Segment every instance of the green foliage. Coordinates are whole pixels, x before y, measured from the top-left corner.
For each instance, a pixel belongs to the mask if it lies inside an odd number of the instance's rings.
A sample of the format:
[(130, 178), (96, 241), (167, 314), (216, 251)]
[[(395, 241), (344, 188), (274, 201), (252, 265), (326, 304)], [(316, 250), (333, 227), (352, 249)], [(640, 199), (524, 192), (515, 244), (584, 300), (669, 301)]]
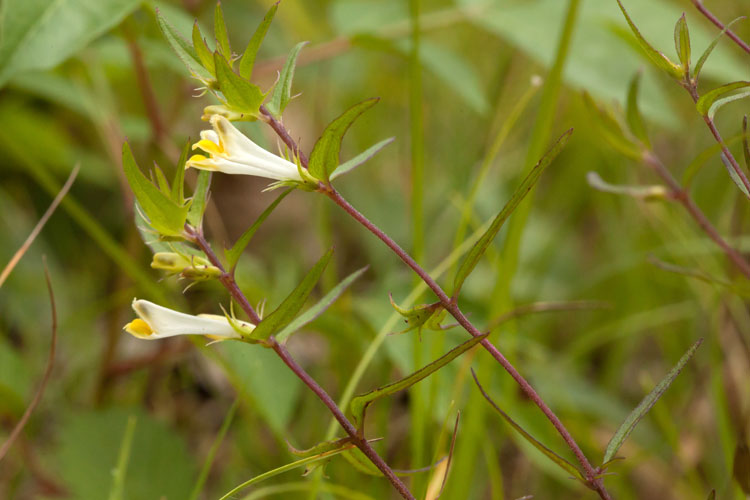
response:
[(366, 162), (373, 157), (386, 146), (393, 142), (395, 138), (389, 138), (375, 144), (358, 155), (343, 163), (331, 174), (330, 179), (331, 181), (353, 170)]
[(291, 91), (297, 59), (300, 51), (308, 42), (300, 42), (292, 49), (280, 74), (279, 79), (273, 91), (267, 106), (272, 115), (278, 118), (282, 115), (291, 98)]
[(639, 72), (632, 78), (628, 91), (626, 103), (626, 120), (631, 133), (648, 148), (650, 148), (650, 143), (644, 122), (638, 104), (638, 100), (641, 78), (641, 73)]
[(710, 55), (712, 54), (718, 43), (726, 33), (736, 23), (743, 18), (737, 18), (725, 25), (725, 26), (719, 34), (715, 37), (702, 54), (695, 66), (693, 73), (693, 80), (697, 81), (704, 65)]
[(309, 172), (315, 177), (325, 182), (329, 181), (330, 177), (339, 166), (339, 155), (343, 138), (348, 129), (361, 114), (378, 102), (379, 98), (372, 98), (354, 105), (338, 117), (328, 125), (321, 136), (315, 144), (309, 159)]
[(225, 103), (229, 109), (241, 115), (238, 119), (251, 120), (255, 120), (258, 116), (260, 107), (266, 97), (257, 85), (252, 84), (235, 73), (226, 60), (220, 53), (214, 53), (214, 63), (216, 70), (216, 74), (218, 85), (223, 95)]
[(214, 32), (219, 53), (223, 56), (225, 60), (231, 63), (232, 59), (232, 52), (229, 40), (221, 3), (217, 1), (214, 14)]
[(689, 73), (691, 61), (691, 48), (689, 31), (684, 12), (683, 14), (677, 22), (675, 26), (674, 35), (675, 47), (684, 72), (685, 74)]
[(177, 31), (164, 17), (158, 9), (157, 16), (158, 23), (163, 35), (166, 39), (173, 50), (190, 72), (193, 77), (200, 80), (207, 85), (213, 80), (211, 72), (205, 69), (198, 54), (191, 44), (182, 37)]
[(211, 179), (211, 171), (201, 170), (198, 175), (195, 189), (191, 201), (187, 217), (187, 221), (194, 227), (201, 227), (204, 214), (205, 213)]
[(722, 85), (707, 92), (700, 97), (696, 104), (696, 108), (700, 114), (707, 116), (713, 106), (719, 99), (723, 95), (729, 92), (750, 86), (750, 82), (744, 81), (738, 81)]
[[(240, 61), (239, 68), (239, 73), (241, 77), (250, 80), (253, 68), (259, 48), (265, 37), (278, 8), (278, 2), (273, 4), (254, 33)], [(293, 74), (293, 62), (291, 73)], [(291, 76), (289, 84), (291, 86)], [(292, 58), (290, 54), (290, 59)]]

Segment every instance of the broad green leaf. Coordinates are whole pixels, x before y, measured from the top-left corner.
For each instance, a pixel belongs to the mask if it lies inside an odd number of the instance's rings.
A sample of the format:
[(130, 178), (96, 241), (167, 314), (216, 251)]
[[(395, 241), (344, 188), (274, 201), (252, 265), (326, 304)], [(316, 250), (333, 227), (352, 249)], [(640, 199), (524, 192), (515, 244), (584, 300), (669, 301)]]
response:
[(298, 55), (301, 50), (308, 42), (304, 41), (299, 43), (292, 49), (280, 74), (278, 82), (273, 91), (267, 106), (269, 110), (275, 117), (280, 118), (283, 112), (291, 99), (291, 89)]
[(200, 170), (198, 174), (196, 185), (191, 201), (187, 217), (188, 223), (195, 227), (200, 227), (208, 199), (209, 189), (211, 181), (211, 172), (206, 170)]
[(256, 57), (260, 46), (269, 28), (278, 8), (278, 2), (275, 2), (267, 12), (262, 21), (254, 33), (239, 63), (239, 75), (247, 80), (251, 79), (253, 69)]
[(472, 374), (476, 384), (483, 396), (505, 421), (527, 441), (565, 471), (580, 481), (584, 481), (583, 477), (577, 468), (567, 460), (560, 456), (540, 442), (528, 433), (497, 405), (485, 391), (479, 382), (472, 368)]
[(713, 104), (723, 95), (732, 91), (750, 86), (750, 81), (736, 81), (718, 87), (711, 90), (700, 97), (696, 104), (696, 108), (701, 115), (707, 116), (708, 113)]
[(626, 103), (626, 119), (631, 133), (645, 145), (650, 149), (650, 143), (643, 119), (638, 106), (638, 98), (640, 87), (641, 73), (637, 72), (631, 81), (628, 91)]
[(743, 99), (750, 96), (750, 90), (746, 90), (730, 96), (718, 99), (712, 103), (707, 113), (709, 119), (713, 120), (717, 111), (725, 105), (735, 101)]
[(264, 340), (279, 332), (291, 322), (299, 312), (315, 286), (331, 258), (333, 253), (333, 249), (329, 249), (319, 260), (307, 274), (299, 284), (275, 310), (260, 322), (252, 334), (252, 339)]
[(534, 186), (544, 171), (564, 148), (572, 133), (572, 129), (564, 133), (547, 153), (537, 163), (513, 194), (511, 198), (495, 218), (490, 227), (470, 251), (459, 268), (454, 279), (453, 296), (457, 296), (465, 280), (469, 276), (508, 218), (519, 204)]
[(278, 342), (285, 342), (289, 336), (314, 320), (336, 301), (341, 294), (357, 279), (367, 270), (367, 267), (363, 267), (348, 276), (328, 292), (319, 302), (297, 317), (275, 336)]
[(681, 358), (673, 368), (639, 404), (628, 416), (615, 433), (611, 439), (606, 449), (603, 462), (608, 462), (613, 459), (621, 446), (640, 421), (669, 387), (682, 370), (687, 363), (692, 357), (704, 339), (699, 339)]
[(229, 108), (243, 114), (243, 119), (252, 120), (256, 119), (259, 113), (259, 109), (265, 97), (259, 87), (242, 78), (234, 72), (225, 59), (220, 54), (215, 53), (214, 58), (217, 80), (221, 91)]
[(237, 486), (222, 496), (219, 500), (227, 500), (232, 498), (236, 498), (236, 494), (240, 491), (248, 487), (285, 472), (324, 460), (328, 460), (332, 457), (352, 448), (355, 445), (349, 444), (344, 444), (341, 447), (312, 456), (298, 460), (259, 475)]
[(619, 6), (629, 26), (640, 46), (646, 54), (656, 66), (662, 69), (675, 78), (680, 79), (684, 76), (684, 69), (678, 65), (674, 63), (666, 56), (661, 52), (655, 49), (643, 36), (635, 25), (622, 4), (621, 0), (617, 0)]
[(218, 53), (222, 54), (227, 61), (232, 61), (232, 52), (229, 40), (223, 12), (220, 1), (217, 1), (214, 14), (214, 33), (217, 44)]
[(321, 136), (316, 143), (310, 156), (308, 170), (315, 177), (323, 181), (327, 182), (331, 174), (339, 164), (339, 157), (342, 141), (345, 133), (352, 124), (361, 114), (379, 101), (379, 98), (372, 98), (354, 105), (328, 125)]
[(280, 203), (292, 190), (290, 187), (279, 195), (274, 202), (265, 209), (256, 220), (238, 239), (231, 249), (225, 250), (225, 257), (227, 261), (227, 267), (230, 271), (234, 269), (242, 253), (259, 227)]
[(181, 206), (177, 204), (150, 182), (137, 166), (129, 146), (126, 142), (123, 147), (123, 168), (129, 184), (152, 227), (164, 235), (171, 236), (178, 236), (182, 233), (188, 212), (188, 205)]
[(676, 50), (684, 72), (686, 73), (689, 71), (691, 59), (691, 48), (689, 31), (684, 12), (675, 25), (674, 36)]
[(480, 336), (473, 337), (454, 348), (436, 360), (418, 370), (402, 379), (364, 394), (357, 396), (352, 399), (349, 407), (355, 424), (359, 428), (363, 427), (366, 408), (375, 401), (383, 398), (405, 389), (424, 379), (476, 345), (486, 338), (488, 334)]
[(731, 27), (735, 23), (744, 18), (740, 17), (735, 19), (726, 25), (722, 30), (712, 41), (703, 53), (696, 64), (694, 69), (693, 76), (693, 80), (697, 81), (700, 74), (705, 63), (723, 36)]
[(392, 137), (377, 143), (358, 155), (338, 166), (330, 176), (330, 180), (333, 180), (351, 171), (366, 162), (377, 154), (383, 148), (393, 142), (396, 138)]
[(92, 41), (119, 24), (123, 19), (139, 6), (141, 2), (137, 0), (72, 0), (62, 1), (40, 0), (3, 0), (0, 4), (0, 81), (0, 87), (4, 86), (11, 77), (32, 70), (50, 69), (79, 51)]
[(159, 26), (164, 36), (173, 50), (188, 69), (192, 76), (204, 82), (208, 82), (213, 80), (213, 76), (209, 71), (205, 69), (196, 51), (190, 43), (185, 40), (182, 36), (172, 25), (167, 22), (158, 9), (156, 12)]
[(197, 55), (200, 62), (206, 70), (214, 76), (216, 72), (215, 70), (214, 57), (205, 40), (201, 33), (197, 20), (196, 20), (193, 26), (192, 39), (193, 47)]

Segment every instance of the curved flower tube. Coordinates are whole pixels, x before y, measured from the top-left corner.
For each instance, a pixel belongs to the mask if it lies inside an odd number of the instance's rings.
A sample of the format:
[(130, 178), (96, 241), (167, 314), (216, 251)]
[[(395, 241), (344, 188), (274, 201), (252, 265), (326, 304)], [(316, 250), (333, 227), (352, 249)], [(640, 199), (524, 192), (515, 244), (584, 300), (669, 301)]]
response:
[(243, 338), (234, 327), (250, 333), (256, 327), (252, 324), (233, 319), (235, 326), (224, 316), (202, 314), (196, 316), (183, 313), (158, 305), (146, 300), (134, 299), (132, 305), (133, 309), (139, 317), (123, 327), (125, 331), (138, 338), (152, 340), (181, 335), (204, 335), (216, 340), (235, 339)]
[(197, 154), (188, 159), (186, 166), (204, 170), (217, 171), (229, 174), (239, 174), (263, 177), (283, 182), (288, 181), (302, 182), (298, 165), (265, 150), (256, 144), (236, 128), (229, 120), (222, 116), (215, 114), (209, 117), (213, 130), (205, 130), (200, 133), (201, 140), (193, 145), (193, 149), (200, 149), (206, 152), (209, 156)]

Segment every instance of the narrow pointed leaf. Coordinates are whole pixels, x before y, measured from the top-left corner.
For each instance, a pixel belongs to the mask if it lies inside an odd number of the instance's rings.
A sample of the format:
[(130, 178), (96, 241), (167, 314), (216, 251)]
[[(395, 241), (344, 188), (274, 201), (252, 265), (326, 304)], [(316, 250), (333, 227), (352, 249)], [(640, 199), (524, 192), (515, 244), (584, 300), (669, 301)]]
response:
[(242, 253), (259, 227), (280, 203), (292, 190), (291, 188), (281, 193), (272, 204), (263, 211), (250, 228), (245, 231), (236, 242), (231, 249), (225, 250), (225, 257), (227, 261), (227, 266), (230, 271), (234, 269)]
[(351, 125), (361, 114), (379, 101), (379, 98), (372, 98), (354, 105), (328, 125), (314, 147), (310, 157), (308, 171), (315, 177), (324, 181), (328, 181), (330, 175), (339, 164), (339, 156), (341, 147), (341, 143), (346, 132)]
[(299, 312), (315, 286), (331, 258), (333, 253), (333, 249), (329, 249), (305, 276), (302, 281), (273, 312), (261, 321), (253, 332), (252, 338), (259, 340), (264, 340), (279, 332), (291, 322)]
[(350, 409), (355, 424), (359, 429), (363, 425), (365, 412), (368, 406), (377, 400), (386, 397), (409, 387), (424, 379), (476, 345), (486, 338), (488, 334), (474, 337), (464, 342), (436, 360), (402, 379), (364, 394), (355, 397), (351, 400)]
[(731, 179), (745, 196), (750, 199), (750, 193), (737, 173), (734, 166), (723, 152), (721, 152), (720, 157), (723, 164), (727, 170)]
[(695, 353), (697, 349), (704, 340), (700, 338), (681, 358), (673, 368), (638, 405), (628, 416), (615, 433), (611, 439), (606, 449), (603, 462), (608, 462), (614, 458), (616, 453), (633, 430), (640, 421), (669, 387)]
[(167, 41), (178, 57), (188, 69), (193, 77), (197, 78), (203, 81), (208, 81), (213, 79), (212, 75), (204, 68), (199, 57), (195, 50), (177, 31), (174, 27), (170, 25), (157, 9), (156, 13), (159, 27)]
[(182, 151), (178, 161), (175, 173), (172, 183), (171, 199), (179, 205), (184, 204), (184, 180), (186, 164), (190, 151), (191, 146), (189, 142), (187, 142)]
[(689, 31), (684, 12), (675, 25), (674, 38), (676, 50), (683, 69), (686, 73), (689, 70), (691, 57), (691, 49)]
[(750, 90), (744, 90), (744, 91), (722, 98), (715, 100), (709, 109), (707, 115), (709, 119), (713, 120), (717, 111), (723, 106), (732, 102), (746, 98), (750, 96)]
[(155, 180), (158, 187), (160, 191), (168, 197), (171, 197), (171, 188), (169, 183), (164, 173), (159, 166), (155, 164), (154, 168), (152, 171), (152, 176), (155, 176)]
[(333, 180), (351, 171), (366, 162), (373, 157), (386, 146), (392, 143), (395, 139), (393, 136), (377, 143), (358, 155), (338, 166), (331, 175), (329, 179)]
[(481, 238), (472, 248), (460, 266), (454, 279), (453, 296), (457, 296), (465, 280), (471, 273), (502, 227), (504, 223), (534, 186), (544, 171), (564, 148), (572, 133), (572, 128), (562, 135), (549, 151), (543, 156), (523, 181), (513, 194), (511, 198), (493, 221), (491, 225)]
[(254, 65), (260, 45), (265, 37), (278, 8), (278, 2), (275, 2), (267, 12), (262, 21), (254, 33), (240, 61), (239, 68), (240, 76), (248, 80), (251, 78)]
[(125, 143), (123, 147), (123, 168), (128, 182), (136, 198), (152, 227), (163, 235), (172, 236), (179, 236), (182, 232), (187, 215), (188, 207), (178, 205), (148, 180), (138, 167), (132, 155), (129, 145)]
[(314, 456), (323, 453), (335, 450), (340, 449), (351, 442), (351, 438), (349, 437), (322, 442), (310, 448), (302, 450), (294, 448), (292, 445), (287, 442), (287, 446), (290, 452), (294, 455), (303, 458)]
[(193, 47), (201, 63), (206, 70), (213, 75), (215, 75), (215, 68), (213, 54), (207, 45), (200, 31), (197, 20), (196, 20), (193, 26), (192, 39)]
[(626, 120), (631, 133), (645, 145), (650, 148), (650, 143), (642, 115), (638, 106), (638, 99), (641, 77), (641, 73), (638, 71), (631, 81), (628, 92), (626, 106)]
[(696, 104), (696, 110), (703, 115), (707, 115), (713, 104), (723, 95), (732, 91), (750, 86), (750, 81), (738, 81), (726, 84), (711, 90), (700, 97)]
[(220, 89), (224, 96), (228, 107), (237, 112), (244, 114), (243, 119), (254, 119), (258, 116), (260, 107), (265, 97), (259, 87), (242, 78), (234, 72), (225, 59), (220, 54), (214, 53), (214, 60), (216, 71), (216, 75)]
[(406, 333), (415, 329), (419, 329), (429, 321), (434, 315), (442, 310), (442, 306), (440, 302), (430, 303), (432, 304), (421, 304), (408, 308), (403, 308), (396, 304), (392, 296), (389, 295), (390, 302), (393, 308), (404, 318), (407, 328), (397, 333)]
[(301, 50), (308, 42), (304, 41), (299, 43), (292, 49), (282, 70), (277, 84), (274, 88), (273, 92), (267, 106), (269, 110), (275, 117), (280, 118), (291, 99), (291, 90), (293, 81), (297, 58)]
[(684, 75), (684, 71), (682, 67), (674, 63), (666, 56), (661, 52), (654, 48), (643, 36), (635, 25), (622, 4), (621, 0), (617, 0), (619, 6), (629, 26), (640, 46), (656, 66), (664, 70), (669, 74), (677, 79), (681, 79)]
[(206, 207), (211, 179), (211, 171), (200, 170), (198, 174), (196, 185), (192, 198), (187, 219), (190, 224), (195, 227), (200, 227)]
[(221, 7), (221, 2), (217, 2), (214, 15), (214, 32), (217, 43), (218, 50), (224, 57), (228, 61), (230, 61), (232, 56), (231, 46), (229, 40), (226, 26), (222, 8)]
[(289, 336), (314, 320), (336, 301), (341, 294), (357, 279), (368, 269), (364, 267), (349, 275), (325, 295), (321, 300), (297, 317), (275, 336), (278, 342), (285, 342)]
[(504, 420), (527, 441), (565, 471), (580, 481), (584, 481), (583, 477), (577, 468), (571, 463), (544, 445), (526, 431), (498, 406), (486, 392), (479, 382), (472, 368), (472, 374), (476, 384), (483, 396)]
[(723, 36), (731, 27), (734, 24), (738, 21), (745, 18), (743, 17), (739, 17), (728, 23), (709, 45), (700, 57), (694, 68), (693, 79), (697, 81), (700, 73), (705, 63)]

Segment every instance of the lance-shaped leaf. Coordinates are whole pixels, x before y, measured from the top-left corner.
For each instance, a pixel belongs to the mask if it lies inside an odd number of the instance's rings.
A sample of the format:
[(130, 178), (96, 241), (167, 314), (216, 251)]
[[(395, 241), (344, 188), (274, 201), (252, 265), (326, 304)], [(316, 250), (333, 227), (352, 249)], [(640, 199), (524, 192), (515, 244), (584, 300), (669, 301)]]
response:
[(626, 107), (626, 120), (631, 133), (645, 145), (650, 149), (650, 143), (642, 115), (638, 106), (638, 99), (641, 77), (641, 72), (639, 71), (634, 76), (630, 83), (627, 96)]
[(235, 268), (242, 253), (260, 226), (279, 204), (293, 189), (289, 188), (283, 192), (263, 211), (250, 228), (247, 229), (230, 249), (225, 250), (225, 257), (227, 261), (227, 266), (230, 271)]
[(722, 98), (715, 100), (707, 112), (708, 119), (713, 120), (717, 111), (723, 106), (732, 102), (746, 98), (750, 96), (750, 90), (744, 90), (744, 91)]
[(259, 113), (259, 109), (265, 97), (259, 87), (242, 78), (234, 72), (225, 59), (219, 54), (215, 52), (214, 59), (217, 79), (220, 89), (226, 100), (227, 106), (232, 110), (243, 114), (242, 119), (251, 120), (256, 119)]
[(123, 168), (128, 182), (139, 204), (148, 219), (151, 226), (160, 233), (167, 236), (181, 236), (187, 216), (188, 205), (179, 205), (148, 180), (138, 167), (132, 155), (129, 145), (125, 143), (123, 147)]
[(722, 30), (713, 40), (706, 49), (700, 57), (694, 68), (693, 76), (693, 80), (697, 81), (700, 73), (705, 63), (723, 36), (731, 27), (734, 24), (738, 21), (745, 18), (743, 17), (738, 17), (726, 25)]
[(691, 58), (691, 49), (689, 32), (684, 12), (675, 25), (674, 36), (675, 45), (678, 56), (682, 65), (683, 70), (686, 74), (689, 70)]
[(280, 74), (279, 79), (273, 91), (267, 107), (271, 114), (278, 118), (280, 117), (291, 99), (291, 91), (297, 59), (301, 50), (308, 42), (304, 41), (299, 43), (292, 49)]
[(158, 24), (165, 38), (178, 57), (189, 70), (192, 76), (202, 81), (207, 82), (213, 79), (212, 75), (205, 69), (196, 51), (177, 31), (174, 27), (170, 25), (157, 9), (156, 11)]
[(215, 68), (213, 54), (202, 35), (199, 28), (197, 19), (193, 25), (192, 38), (193, 47), (197, 55), (199, 60), (205, 69), (213, 75), (215, 75)]
[(735, 169), (734, 166), (727, 156), (722, 152), (720, 154), (720, 158), (723, 164), (727, 170), (731, 179), (745, 196), (750, 199), (750, 193), (742, 180)]
[(488, 334), (486, 334), (469, 339), (431, 363), (402, 379), (364, 394), (355, 397), (351, 400), (350, 409), (355, 424), (359, 429), (364, 423), (364, 418), (367, 407), (375, 401), (383, 398), (405, 389), (424, 379), (476, 345), (486, 338)]
[(331, 258), (333, 253), (333, 249), (329, 249), (313, 267), (307, 274), (302, 281), (276, 309), (259, 323), (253, 332), (251, 338), (258, 340), (267, 340), (270, 336), (279, 332), (293, 320), (299, 312), (315, 286)]
[(341, 294), (357, 279), (369, 268), (366, 266), (352, 273), (339, 283), (332, 289), (318, 302), (296, 318), (279, 332), (276, 336), (277, 342), (285, 342), (289, 336), (314, 320), (336, 301)]
[(561, 136), (553, 146), (539, 161), (516, 190), (509, 201), (495, 218), (489, 228), (471, 249), (459, 268), (454, 280), (453, 297), (457, 297), (465, 280), (471, 273), (502, 227), (504, 223), (534, 186), (544, 171), (563, 149), (572, 134), (572, 128)]
[(694, 354), (703, 341), (703, 339), (699, 339), (681, 358), (673, 368), (638, 405), (627, 417), (612, 437), (606, 449), (603, 462), (608, 462), (612, 460), (617, 452), (624, 442), (640, 421), (669, 387), (684, 367)]
[(203, 215), (205, 211), (208, 199), (209, 189), (211, 181), (211, 171), (201, 170), (198, 174), (196, 185), (191, 201), (190, 207), (188, 212), (187, 219), (188, 223), (195, 227), (200, 227), (202, 222)]
[(343, 138), (347, 130), (360, 115), (379, 101), (379, 98), (372, 98), (354, 105), (328, 125), (319, 139), (316, 143), (310, 156), (308, 169), (311, 175), (320, 180), (327, 182), (331, 174), (339, 164), (339, 155)]
[(585, 481), (579, 470), (571, 463), (553, 451), (537, 440), (526, 431), (498, 406), (486, 392), (478, 380), (473, 368), (472, 373), (475, 382), (483, 396), (505, 421), (527, 441), (565, 471), (578, 480), (585, 483)]
[(721, 86), (711, 90), (700, 97), (696, 104), (696, 109), (703, 115), (708, 115), (708, 113), (713, 104), (723, 95), (732, 91), (750, 86), (750, 81), (736, 81)]
[(260, 46), (264, 38), (277, 11), (279, 2), (275, 2), (267, 12), (262, 21), (254, 33), (240, 61), (239, 68), (240, 76), (248, 80), (251, 78), (256, 57)]
[(222, 54), (227, 61), (231, 61), (232, 55), (231, 46), (229, 40), (225, 21), (220, 1), (217, 1), (214, 16), (214, 33), (217, 43), (218, 52)]
[(177, 164), (174, 177), (172, 182), (171, 195), (172, 200), (179, 205), (183, 205), (185, 201), (184, 194), (184, 179), (187, 159), (190, 153), (191, 146), (189, 141), (184, 146)]
[(393, 142), (395, 138), (391, 137), (377, 143), (358, 155), (343, 163), (337, 167), (330, 177), (331, 181), (351, 171), (364, 163), (376, 155), (383, 148)]
[(621, 0), (617, 0), (619, 6), (631, 30), (635, 36), (638, 43), (643, 50), (656, 66), (662, 69), (675, 78), (680, 79), (684, 76), (684, 70), (681, 66), (674, 63), (665, 55), (653, 47), (643, 36), (635, 25), (622, 4)]

